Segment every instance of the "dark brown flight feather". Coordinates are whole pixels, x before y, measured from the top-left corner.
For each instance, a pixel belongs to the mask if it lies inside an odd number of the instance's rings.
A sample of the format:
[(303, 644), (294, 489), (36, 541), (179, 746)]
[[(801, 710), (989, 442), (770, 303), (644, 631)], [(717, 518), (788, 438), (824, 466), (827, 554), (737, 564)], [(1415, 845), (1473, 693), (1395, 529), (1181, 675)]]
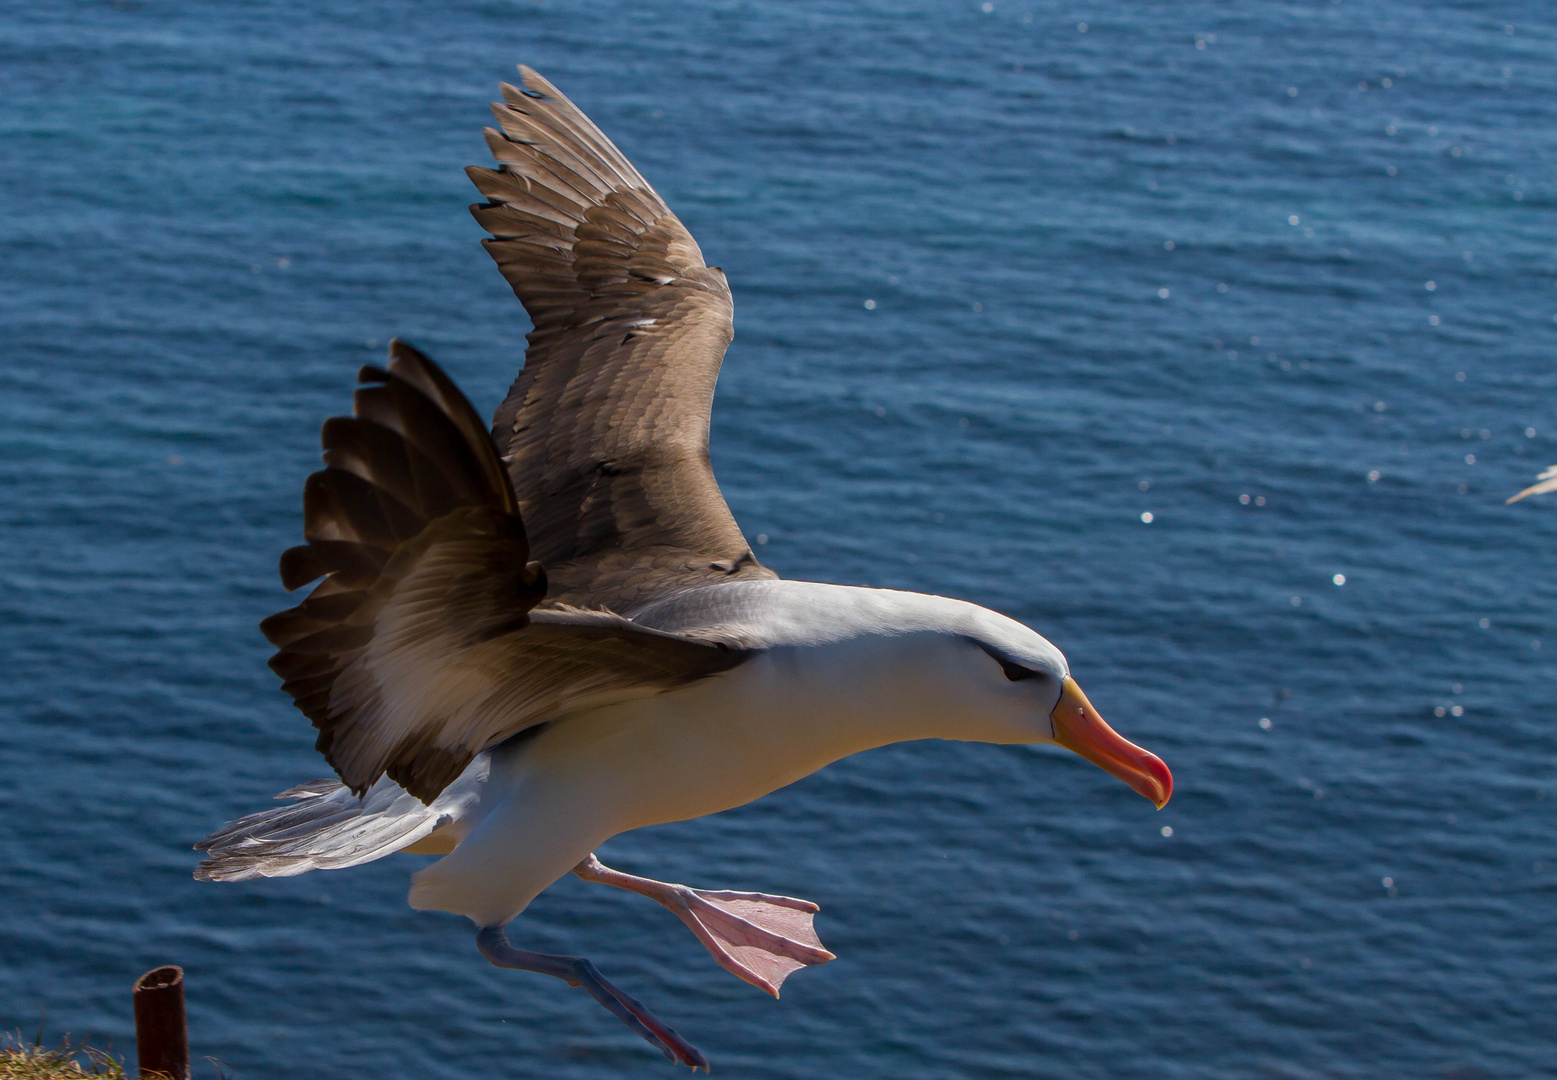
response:
[(478, 222), (494, 236), (483, 243), (533, 320), (524, 366), (496, 414), (492, 431), (525, 518), (534, 557), (548, 567), (554, 600), (630, 613), (648, 601), (705, 583), (777, 576), (759, 564), (732, 517), (714, 479), (708, 453), (709, 418), (718, 370), (733, 333), (731, 296), (722, 271), (705, 266), (699, 246), (659, 196), (601, 131), (549, 82), (522, 66), (523, 90), (504, 84), (503, 103), (492, 105), (501, 130), (486, 130), (499, 170), (473, 167), (466, 171), (488, 202), (471, 208)]
[(280, 574), (289, 590), (323, 577), (303, 603), (264, 620), (261, 629), (278, 650), (270, 662), (286, 690), (319, 731), (317, 746), (351, 790), (361, 795), (383, 774), (428, 803), (484, 749), (520, 731), (582, 706), (656, 692), (728, 668), (744, 659), (739, 651), (647, 630), (617, 615), (554, 604), (546, 611), (532, 611), (547, 593), (546, 575), (531, 554), (517, 499), (482, 421), (450, 379), (424, 355), (394, 341), (388, 369), (362, 368), (352, 417), (330, 418), (321, 431), (326, 468), (308, 477), (304, 495), (306, 544), (283, 553)]

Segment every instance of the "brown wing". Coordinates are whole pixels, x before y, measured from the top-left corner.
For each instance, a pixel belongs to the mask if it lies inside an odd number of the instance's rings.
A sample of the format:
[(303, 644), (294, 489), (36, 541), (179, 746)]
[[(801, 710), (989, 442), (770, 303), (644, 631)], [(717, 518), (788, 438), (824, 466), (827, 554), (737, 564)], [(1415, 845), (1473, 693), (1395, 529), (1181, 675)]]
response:
[(548, 568), (554, 600), (629, 612), (648, 599), (712, 581), (777, 576), (758, 563), (722, 498), (709, 464), (709, 414), (721, 360), (733, 334), (731, 297), (722, 271), (705, 266), (698, 244), (639, 173), (584, 114), (534, 71), (521, 67), (525, 90), (503, 85), (504, 102), (492, 106), (502, 130), (486, 129), (499, 170), (472, 167), (466, 171), (488, 202), (471, 208), (478, 222), (494, 236), (484, 243), (533, 320), (524, 366), (495, 416), (493, 437), (506, 464), (531, 537), (532, 555)]
[(577, 708), (656, 692), (728, 668), (744, 658), (736, 651), (639, 628), (617, 615), (566, 609), (530, 612), (547, 593), (546, 575), (534, 560), (510, 483), (479, 416), (442, 370), (414, 349), (395, 341), (388, 370), (363, 368), (352, 416), (331, 418), (322, 429), (326, 468), (310, 476), (304, 492), (306, 544), (283, 553), (280, 573), (289, 590), (323, 577), (302, 604), (264, 620), (262, 630), (278, 650), (270, 662), (298, 706), (320, 731), (317, 746), (351, 790), (363, 794), (383, 773), (428, 803), (482, 750), (506, 737)]

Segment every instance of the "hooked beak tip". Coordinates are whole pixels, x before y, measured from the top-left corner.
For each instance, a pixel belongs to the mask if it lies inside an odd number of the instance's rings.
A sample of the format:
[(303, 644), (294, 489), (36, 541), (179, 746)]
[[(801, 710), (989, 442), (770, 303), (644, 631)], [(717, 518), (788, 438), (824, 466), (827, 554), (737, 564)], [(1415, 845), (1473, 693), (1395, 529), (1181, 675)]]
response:
[(1171, 798), (1173, 783), (1171, 772), (1161, 758), (1119, 736), (1098, 714), (1074, 680), (1066, 677), (1060, 699), (1050, 715), (1056, 742), (1115, 776), (1161, 810)]

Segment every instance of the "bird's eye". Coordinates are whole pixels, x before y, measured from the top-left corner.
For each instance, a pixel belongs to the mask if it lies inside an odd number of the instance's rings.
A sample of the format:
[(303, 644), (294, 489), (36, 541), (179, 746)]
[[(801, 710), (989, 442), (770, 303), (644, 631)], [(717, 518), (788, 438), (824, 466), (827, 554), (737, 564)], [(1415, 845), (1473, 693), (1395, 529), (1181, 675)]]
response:
[(978, 641), (979, 646), (988, 655), (999, 663), (1006, 678), (1012, 682), (1042, 677), (1044, 672), (1026, 667), (999, 655), (994, 648), (987, 644)]

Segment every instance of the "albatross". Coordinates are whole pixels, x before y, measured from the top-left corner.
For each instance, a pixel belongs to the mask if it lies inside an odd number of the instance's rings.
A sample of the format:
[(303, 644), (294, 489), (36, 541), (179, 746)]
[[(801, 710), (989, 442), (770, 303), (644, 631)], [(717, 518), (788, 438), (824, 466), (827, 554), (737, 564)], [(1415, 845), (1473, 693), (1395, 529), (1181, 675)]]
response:
[(315, 583), (302, 602), (261, 622), (282, 687), (319, 732), (316, 745), (337, 775), (282, 791), (286, 804), (240, 818), (200, 842), (199, 880), (234, 881), (356, 866), (399, 851), (443, 856), (411, 876), (410, 906), (470, 917), (479, 951), (496, 966), (548, 974), (580, 987), (674, 1063), (707, 1069), (705, 1056), (583, 958), (526, 951), (508, 940), (506, 925), (564, 874), (642, 894), (674, 912), (726, 971), (775, 996), (791, 972), (833, 959), (812, 927), (816, 904), (794, 897), (685, 887), (603, 866), (593, 851), (618, 833), (737, 808), (860, 751), (912, 739), (1063, 745), (1162, 807), (1173, 786), (1164, 762), (1115, 733), (1090, 704), (1058, 648), (1025, 624), (971, 603), (935, 595), (781, 579), (757, 559), (720, 495), (707, 446), (715, 381), (734, 328), (728, 282), (642, 175), (580, 110), (535, 71), (521, 66), (522, 88), (505, 84), (486, 138), (499, 167), (466, 170), (485, 201), (470, 209), (490, 237), (483, 242), (533, 322), (522, 367), (489, 430), (450, 377), (408, 343), (392, 342), (386, 367), (362, 367), (351, 413), (323, 423), (323, 467), (304, 483), (304, 543), (281, 554), (279, 575), (288, 591)]

